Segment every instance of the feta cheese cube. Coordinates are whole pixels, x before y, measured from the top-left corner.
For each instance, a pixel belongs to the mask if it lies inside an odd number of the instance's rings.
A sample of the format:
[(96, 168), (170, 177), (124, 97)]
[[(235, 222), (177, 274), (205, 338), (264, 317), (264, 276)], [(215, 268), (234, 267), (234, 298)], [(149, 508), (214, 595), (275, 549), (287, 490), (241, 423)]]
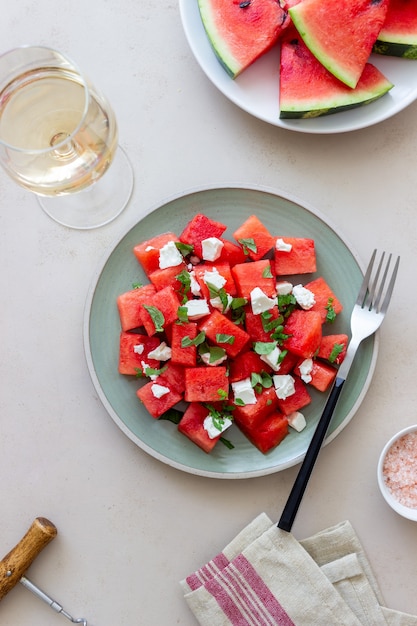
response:
[(154, 359), (158, 360), (163, 361), (169, 360), (171, 357), (171, 347), (167, 346), (166, 342), (160, 342), (162, 343), (153, 350), (148, 353), (148, 357)]
[(206, 284), (211, 284), (217, 289), (221, 289), (227, 282), (225, 278), (220, 274), (216, 268), (212, 268), (211, 272), (208, 270), (204, 272), (203, 279)]
[(210, 261), (214, 261), (218, 259), (221, 255), (222, 250), (224, 245), (222, 241), (215, 237), (210, 237), (201, 241), (202, 247), (202, 256), (204, 260)]
[(154, 397), (158, 399), (170, 392), (170, 388), (154, 383), (151, 387), (152, 395), (153, 393)]
[(254, 390), (251, 384), (250, 378), (247, 378), (240, 381), (234, 382), (231, 384), (234, 394), (235, 401), (239, 399), (246, 405), (253, 405), (257, 402)]
[(163, 246), (160, 250), (159, 255), (159, 265), (160, 269), (165, 269), (169, 267), (174, 267), (179, 265), (183, 262), (183, 258), (181, 254), (172, 240)]
[(280, 367), (280, 363), (278, 363), (279, 357), (281, 353), (281, 350), (280, 350), (277, 345), (269, 354), (264, 354), (260, 355), (261, 360), (271, 367), (274, 371), (278, 371)]
[(196, 320), (202, 318), (210, 313), (210, 309), (208, 304), (205, 299), (196, 299), (194, 300), (188, 300), (185, 304), (181, 305), (187, 309), (187, 315), (189, 320)]
[(278, 398), (284, 400), (295, 393), (295, 388), (294, 379), (291, 375), (288, 374), (284, 375), (274, 375), (273, 380), (276, 394)]
[(276, 246), (276, 250), (280, 251), (289, 252), (292, 250), (292, 244), (286, 243), (282, 238), (278, 238), (276, 241), (275, 248)]
[(221, 428), (220, 429), (214, 424), (212, 416), (208, 415), (203, 422), (203, 426), (207, 433), (210, 439), (213, 439), (217, 437), (232, 425), (232, 420), (227, 417), (222, 417), (222, 423), (217, 422)]
[(293, 294), (297, 302), (303, 310), (307, 310), (311, 309), (315, 302), (314, 294), (309, 290), (300, 284), (293, 287)]
[(189, 271), (190, 279), (190, 287), (191, 293), (195, 296), (200, 296), (201, 294), (201, 289), (199, 284), (195, 277), (195, 272), (196, 271), (193, 270)]
[(133, 348), (134, 353), (139, 354), (139, 355), (143, 353), (144, 349), (144, 345), (142, 344), (135, 344)]
[(298, 432), (301, 432), (306, 426), (306, 422), (305, 418), (303, 414), (297, 411), (296, 411), (287, 416), (288, 423), (290, 427), (291, 427)]
[(278, 296), (279, 295), (287, 295), (291, 294), (293, 287), (292, 283), (288, 281), (283, 280), (276, 283), (276, 288)]
[(255, 315), (260, 314), (273, 308), (277, 303), (277, 298), (269, 298), (259, 287), (255, 287), (250, 294), (251, 305), (252, 311)]
[(300, 375), (301, 379), (306, 383), (307, 383), (311, 382), (312, 378), (311, 374), (313, 367), (313, 361), (311, 358), (307, 358), (299, 365)]

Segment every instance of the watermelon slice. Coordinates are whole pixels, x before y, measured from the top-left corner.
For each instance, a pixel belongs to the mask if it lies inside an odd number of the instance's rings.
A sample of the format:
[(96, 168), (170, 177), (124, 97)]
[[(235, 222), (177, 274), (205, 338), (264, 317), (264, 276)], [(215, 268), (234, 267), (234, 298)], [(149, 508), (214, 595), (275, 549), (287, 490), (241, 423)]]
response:
[(304, 0), (289, 9), (289, 13), (298, 32), (307, 46), (314, 55), (328, 71), (345, 84), (352, 88), (356, 87), (364, 69), (376, 40), (386, 18), (389, 0), (318, 0)]
[(403, 57), (413, 59), (417, 59), (417, 0), (390, 0), (386, 18), (373, 49), (374, 52), (380, 54)]
[(317, 60), (304, 43), (300, 37), (295, 36), (282, 41), (280, 68), (280, 118), (310, 118), (322, 116), (365, 105), (381, 97), (394, 86), (374, 65), (367, 63), (355, 88), (350, 88), (335, 77)]
[(283, 10), (277, 0), (235, 0), (231, 1), (219, 0), (198, 0), (202, 21), (212, 47), (218, 59), (227, 72), (232, 78), (236, 78), (239, 74), (273, 46), (277, 41), (289, 21), (287, 12)]

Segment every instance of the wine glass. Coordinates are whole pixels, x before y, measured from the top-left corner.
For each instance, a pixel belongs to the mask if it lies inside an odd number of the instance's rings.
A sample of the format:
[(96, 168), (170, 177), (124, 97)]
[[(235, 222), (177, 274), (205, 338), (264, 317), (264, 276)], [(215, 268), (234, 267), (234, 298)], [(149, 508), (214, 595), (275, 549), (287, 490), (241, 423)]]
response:
[(133, 172), (128, 158), (118, 144), (118, 134), (116, 118), (107, 100), (80, 71), (74, 62), (60, 52), (48, 47), (36, 46), (22, 46), (0, 55), (0, 163), (10, 177), (23, 187), (37, 194), (40, 205), (51, 218), (63, 225), (79, 229), (95, 228), (110, 222), (121, 213), (129, 201), (133, 188)]

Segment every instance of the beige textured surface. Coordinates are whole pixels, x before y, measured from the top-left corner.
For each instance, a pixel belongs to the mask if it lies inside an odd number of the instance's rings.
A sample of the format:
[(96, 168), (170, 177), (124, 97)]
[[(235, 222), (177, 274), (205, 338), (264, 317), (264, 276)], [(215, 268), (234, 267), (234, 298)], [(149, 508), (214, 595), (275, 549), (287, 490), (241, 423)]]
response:
[[(262, 510), (277, 520), (298, 469), (246, 481), (219, 481), (183, 474), (146, 455), (119, 431), (99, 402), (89, 378), (83, 351), (82, 326), (84, 303), (91, 275), (111, 243), (151, 206), (182, 190), (219, 183), (262, 184), (305, 200), (331, 219), (366, 262), (374, 245), (402, 254), (402, 264), (393, 304), (382, 330), (380, 352), (373, 383), (358, 414), (338, 438), (323, 450), (293, 529), (299, 539), (346, 519), (351, 521), (371, 561), (388, 606), (417, 614), (415, 583), (417, 572), (417, 526), (392, 513), (379, 494), (376, 479), (377, 458), (387, 439), (399, 429), (416, 422), (417, 292), (415, 288), (417, 192), (414, 164), (417, 141), (417, 103), (380, 125), (346, 135), (316, 136), (288, 132), (253, 119), (224, 98), (205, 77), (191, 54), (182, 30), (177, 3), (126, 0), (59, 3), (48, 0), (24, 0), (4, 6), (0, 23), (1, 51), (26, 42), (60, 47), (75, 59), (111, 99), (119, 120), (121, 143), (131, 157), (137, 181), (131, 205), (117, 221), (95, 232), (77, 232), (60, 227), (44, 215), (33, 196), (19, 189), (2, 174), (0, 184), (0, 285), (2, 297), (0, 335), (0, 442), (1, 510), (0, 553), (7, 554), (37, 515), (48, 517), (58, 526), (59, 535), (31, 567), (29, 576), (77, 617), (87, 616), (90, 626), (192, 626), (195, 622), (182, 597), (178, 581), (206, 561)], [(19, 585), (0, 603), (1, 626), (54, 626), (66, 622)]]

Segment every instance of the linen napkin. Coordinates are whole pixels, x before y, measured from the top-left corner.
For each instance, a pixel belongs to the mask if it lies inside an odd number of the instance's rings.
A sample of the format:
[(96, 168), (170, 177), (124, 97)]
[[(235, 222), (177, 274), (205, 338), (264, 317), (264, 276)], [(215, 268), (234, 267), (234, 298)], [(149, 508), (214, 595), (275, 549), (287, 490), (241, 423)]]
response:
[(417, 617), (384, 607), (381, 594), (367, 558), (358, 538), (350, 523), (346, 521), (319, 533), (303, 541), (297, 541), (292, 534), (281, 530), (263, 512), (246, 527), (215, 558), (180, 582), (185, 599), (201, 626), (413, 626), (417, 626)]

